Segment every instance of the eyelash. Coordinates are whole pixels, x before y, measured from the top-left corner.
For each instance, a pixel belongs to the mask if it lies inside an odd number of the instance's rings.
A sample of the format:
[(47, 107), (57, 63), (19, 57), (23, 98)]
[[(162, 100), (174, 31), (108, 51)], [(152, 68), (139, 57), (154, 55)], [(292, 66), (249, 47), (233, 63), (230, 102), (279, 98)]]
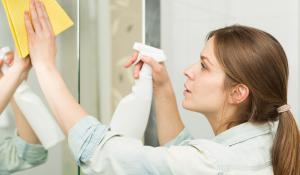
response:
[(207, 69), (205, 65), (201, 62), (201, 69)]

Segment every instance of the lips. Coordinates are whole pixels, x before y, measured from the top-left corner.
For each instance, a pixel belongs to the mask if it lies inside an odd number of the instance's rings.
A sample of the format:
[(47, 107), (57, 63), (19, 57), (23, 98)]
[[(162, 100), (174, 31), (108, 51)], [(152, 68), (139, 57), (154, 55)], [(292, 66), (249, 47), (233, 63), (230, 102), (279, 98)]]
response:
[(192, 93), (191, 92), (185, 83), (184, 86), (185, 90), (184, 91), (188, 93)]

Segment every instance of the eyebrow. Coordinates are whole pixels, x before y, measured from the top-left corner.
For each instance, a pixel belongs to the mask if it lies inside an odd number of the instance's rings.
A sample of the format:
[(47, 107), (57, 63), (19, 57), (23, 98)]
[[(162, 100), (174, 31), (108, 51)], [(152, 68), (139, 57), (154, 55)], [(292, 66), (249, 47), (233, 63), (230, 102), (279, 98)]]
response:
[(206, 57), (202, 55), (200, 56), (201, 60), (207, 60), (212, 66), (213, 64), (208, 57)]

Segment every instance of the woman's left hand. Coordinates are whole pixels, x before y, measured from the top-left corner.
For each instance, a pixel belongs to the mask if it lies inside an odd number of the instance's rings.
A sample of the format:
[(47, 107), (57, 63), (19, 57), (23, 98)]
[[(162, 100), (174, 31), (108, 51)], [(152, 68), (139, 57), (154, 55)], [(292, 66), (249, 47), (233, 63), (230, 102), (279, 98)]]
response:
[[(43, 3), (39, 1), (35, 0), (31, 0), (30, 5), (30, 13), (25, 11), (25, 23), (28, 35), (30, 55), (32, 64), (34, 68), (41, 67), (55, 67), (56, 46), (55, 35), (52, 28), (46, 9)], [(31, 20), (30, 18), (31, 15)]]

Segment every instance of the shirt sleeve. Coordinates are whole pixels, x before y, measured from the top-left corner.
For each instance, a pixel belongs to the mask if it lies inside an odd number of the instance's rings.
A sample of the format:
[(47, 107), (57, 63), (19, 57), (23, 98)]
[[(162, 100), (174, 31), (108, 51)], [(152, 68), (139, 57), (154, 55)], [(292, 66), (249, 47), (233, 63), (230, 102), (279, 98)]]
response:
[(84, 162), (91, 157), (91, 154), (94, 150), (96, 146), (100, 144), (105, 134), (108, 130), (106, 126), (101, 124), (96, 118), (89, 116), (87, 116), (80, 120), (74, 127), (70, 129), (68, 136), (68, 143), (78, 165), (80, 165), (82, 161), (83, 162)]
[(44, 163), (47, 159), (48, 151), (41, 145), (29, 144), (21, 138), (17, 136), (14, 137), (12, 137), (4, 139), (0, 144), (0, 174), (12, 173), (21, 170), (27, 169), (41, 164)]
[[(162, 174), (166, 175), (171, 174), (203, 174), (210, 175), (219, 173), (215, 162), (216, 160), (203, 152), (190, 145), (182, 146), (157, 147), (145, 146), (143, 144), (140, 140), (121, 136), (108, 129), (94, 118), (92, 117), (85, 117), (72, 128), (69, 133), (69, 145), (75, 157), (79, 163), (83, 171), (88, 174), (107, 174), (133, 175)], [(96, 139), (95, 142), (91, 140)]]

